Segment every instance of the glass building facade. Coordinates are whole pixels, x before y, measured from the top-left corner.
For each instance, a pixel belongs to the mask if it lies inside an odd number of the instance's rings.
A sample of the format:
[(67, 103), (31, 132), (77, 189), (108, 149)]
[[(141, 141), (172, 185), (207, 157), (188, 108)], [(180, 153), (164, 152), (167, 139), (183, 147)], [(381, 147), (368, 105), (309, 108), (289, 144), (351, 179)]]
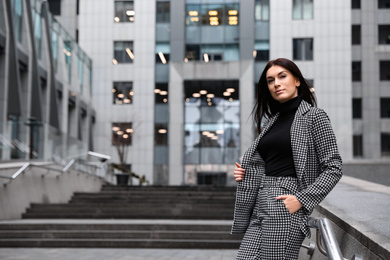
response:
[[(83, 5), (78, 5), (79, 1), (73, 0), (75, 22), (69, 25), (69, 35), (78, 35), (79, 44), (94, 61), (94, 69), (92, 74), (87, 66), (80, 66), (82, 58), (72, 60), (77, 54), (77, 47), (69, 42), (65, 33), (54, 33), (52, 38), (53, 53), (53, 64), (69, 79), (75, 79), (84, 94), (87, 85), (81, 83), (90, 79), (94, 87), (92, 102), (96, 110), (95, 147), (98, 152), (112, 155), (114, 161), (118, 160), (112, 136), (123, 136), (112, 130), (119, 124), (131, 125), (131, 139), (125, 161), (135, 173), (146, 176), (150, 183), (161, 185), (234, 185), (233, 171), (234, 165), (256, 136), (250, 116), (254, 102), (257, 82), (266, 63), (271, 59), (286, 57), (295, 61), (309, 81), (313, 83), (319, 106), (325, 109), (332, 120), (343, 158), (348, 161), (355, 158), (387, 159), (380, 140), (387, 140), (387, 127), (380, 130), (364, 127), (369, 120), (373, 125), (386, 124), (386, 118), (381, 119), (379, 96), (385, 98), (389, 95), (386, 91), (388, 59), (386, 49), (387, 21), (368, 21), (369, 16), (363, 16), (368, 1), (363, 5), (361, 1), (339, 2), (327, 7), (327, 2), (308, 0), (271, 1), (267, 0), (178, 0), (106, 1), (82, 0)], [(77, 98), (59, 96), (59, 100), (71, 100), (70, 106), (58, 109), (69, 110), (66, 121), (77, 122)], [(375, 102), (367, 98), (367, 78), (379, 79), (374, 84), (380, 93)], [(374, 62), (362, 59), (359, 53), (374, 49), (386, 53)], [(68, 20), (64, 18), (68, 5), (54, 1), (53, 10), (65, 25)], [(373, 45), (367, 46), (368, 25), (376, 33)], [(383, 14), (388, 12), (386, 5), (374, 2), (372, 9)], [(38, 46), (40, 40), (39, 23), (36, 23), (35, 38)], [(94, 5), (105, 11), (94, 15)], [(18, 0), (14, 3), (15, 13), (19, 12)], [(72, 127), (67, 132), (77, 136)], [(376, 68), (374, 77), (370, 68)], [(345, 33), (350, 29), (353, 35)], [(84, 77), (78, 76), (81, 70)]]
[(47, 3), (37, 0), (26, 1), (18, 0), (0, 1), (0, 41), (1, 45), (0, 66), (2, 70), (0, 75), (1, 95), (0, 105), (2, 113), (0, 120), (0, 161), (35, 159), (60, 162), (66, 161), (73, 156), (93, 149), (92, 134), (92, 123), (94, 119), (94, 111), (91, 106), (92, 84), (92, 61), (49, 12)]

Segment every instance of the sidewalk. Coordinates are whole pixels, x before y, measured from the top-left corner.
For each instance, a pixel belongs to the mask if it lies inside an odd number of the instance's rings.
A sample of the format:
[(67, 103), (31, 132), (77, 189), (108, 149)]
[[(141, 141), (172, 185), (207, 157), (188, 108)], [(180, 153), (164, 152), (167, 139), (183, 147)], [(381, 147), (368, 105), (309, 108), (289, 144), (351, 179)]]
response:
[(79, 249), (69, 248), (0, 248), (0, 260), (50, 260), (56, 259), (63, 260), (144, 260), (225, 260), (234, 260), (237, 252), (237, 250), (212, 250), (190, 249), (91, 249), (77, 248)]

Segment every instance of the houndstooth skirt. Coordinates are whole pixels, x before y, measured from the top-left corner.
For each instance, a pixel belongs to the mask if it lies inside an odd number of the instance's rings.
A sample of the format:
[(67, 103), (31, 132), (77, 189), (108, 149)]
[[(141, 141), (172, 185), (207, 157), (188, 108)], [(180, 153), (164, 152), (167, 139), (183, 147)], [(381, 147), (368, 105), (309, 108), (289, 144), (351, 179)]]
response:
[(276, 177), (264, 176), (258, 194), (255, 207), (248, 227), (241, 243), (236, 259), (241, 260), (255, 259), (264, 260), (293, 260), (298, 258), (300, 248), (305, 236), (300, 228), (301, 216), (302, 209), (293, 214), (289, 213), (282, 200), (276, 200), (275, 198), (280, 195), (294, 195), (297, 191), (297, 179), (292, 177)]

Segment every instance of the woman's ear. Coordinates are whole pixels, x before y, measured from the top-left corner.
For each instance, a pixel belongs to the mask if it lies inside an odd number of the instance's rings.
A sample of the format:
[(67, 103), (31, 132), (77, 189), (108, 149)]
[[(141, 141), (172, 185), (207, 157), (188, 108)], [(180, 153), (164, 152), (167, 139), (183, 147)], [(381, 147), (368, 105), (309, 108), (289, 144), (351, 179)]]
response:
[(299, 78), (295, 77), (295, 86), (298, 87), (300, 86), (300, 82)]

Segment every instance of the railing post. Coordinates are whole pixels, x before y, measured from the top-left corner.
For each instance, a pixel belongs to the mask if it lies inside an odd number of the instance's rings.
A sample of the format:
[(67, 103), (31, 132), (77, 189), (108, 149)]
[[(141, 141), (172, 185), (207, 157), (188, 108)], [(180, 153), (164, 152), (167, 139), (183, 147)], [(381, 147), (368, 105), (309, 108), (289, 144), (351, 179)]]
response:
[[(309, 217), (308, 222), (308, 226), (317, 230), (317, 234), (316, 238), (317, 242), (317, 246), (319, 250), (323, 255), (328, 256), (328, 259), (333, 260), (345, 260), (342, 255), (341, 251), (332, 228), (330, 221), (326, 218), (317, 218)], [(355, 254), (350, 260), (363, 260), (363, 258), (359, 255)], [(312, 249), (306, 245), (302, 245), (303, 248)], [(324, 242), (324, 246), (323, 243), (321, 243)], [(325, 249), (324, 247), (325, 244)]]

